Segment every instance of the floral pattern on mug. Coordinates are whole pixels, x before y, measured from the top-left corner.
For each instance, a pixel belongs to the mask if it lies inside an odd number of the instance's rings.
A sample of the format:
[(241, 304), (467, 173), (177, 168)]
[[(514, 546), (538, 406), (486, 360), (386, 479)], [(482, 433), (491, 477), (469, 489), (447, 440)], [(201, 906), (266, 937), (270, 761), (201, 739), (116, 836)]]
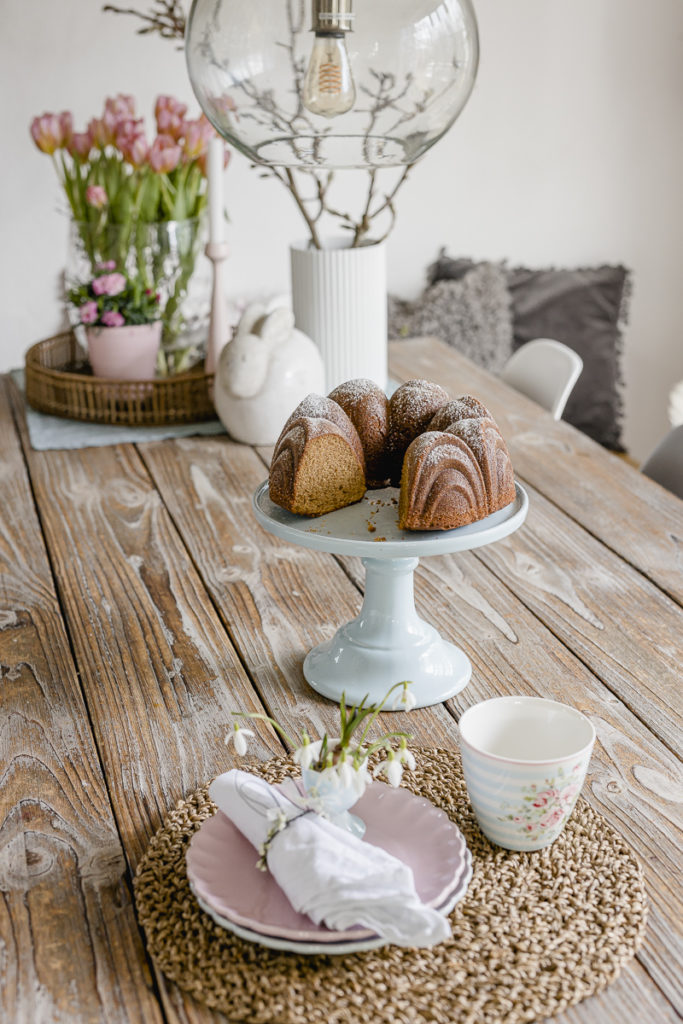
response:
[(573, 808), (580, 790), (583, 767), (580, 763), (574, 766), (566, 777), (563, 769), (559, 768), (557, 775), (545, 781), (543, 790), (535, 784), (521, 788), (524, 794), (522, 803), (514, 808), (509, 805), (510, 812), (497, 820), (513, 823), (520, 834), (534, 842), (552, 833), (559, 832), (569, 816)]

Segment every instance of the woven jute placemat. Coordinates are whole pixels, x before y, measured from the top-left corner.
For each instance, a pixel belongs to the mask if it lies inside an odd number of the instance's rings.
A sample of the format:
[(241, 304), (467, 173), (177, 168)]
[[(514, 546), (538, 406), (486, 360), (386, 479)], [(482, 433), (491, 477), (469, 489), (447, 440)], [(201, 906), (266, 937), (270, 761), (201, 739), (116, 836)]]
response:
[[(431, 949), (386, 948), (343, 956), (309, 956), (274, 951), (243, 941), (215, 924), (195, 901), (186, 878), (185, 851), (194, 832), (216, 809), (203, 788), (179, 804), (150, 843), (135, 878), (136, 904), (152, 957), (165, 975), (201, 1002), (244, 1024), (487, 1024), (518, 1024), (542, 1019), (569, 1007), (611, 983), (642, 942), (646, 920), (646, 901), (641, 866), (628, 846), (603, 818), (580, 799), (561, 837), (548, 849), (531, 853), (510, 853), (493, 846), (481, 835), (469, 803), (458, 754), (435, 748), (416, 752), (417, 770), (404, 774), (404, 784), (442, 809), (462, 830), (473, 856), (473, 875), (467, 894), (451, 914), (453, 939)], [(293, 770), (287, 757), (249, 766), (250, 770), (272, 782), (280, 781)]]

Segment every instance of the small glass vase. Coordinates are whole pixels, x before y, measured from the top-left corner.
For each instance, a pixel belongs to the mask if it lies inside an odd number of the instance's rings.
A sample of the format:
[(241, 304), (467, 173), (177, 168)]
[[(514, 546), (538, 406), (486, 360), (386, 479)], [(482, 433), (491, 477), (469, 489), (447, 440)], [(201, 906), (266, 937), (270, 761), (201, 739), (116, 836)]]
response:
[(202, 359), (207, 337), (211, 289), (211, 266), (204, 254), (206, 235), (205, 217), (199, 217), (180, 221), (109, 223), (101, 219), (90, 222), (71, 222), (66, 278), (67, 287), (89, 280), (99, 264), (114, 262), (117, 270), (125, 271), (130, 277), (142, 279), (145, 286), (160, 295), (162, 336), (158, 370), (163, 375), (185, 371)]
[(321, 809), (320, 813), (332, 823), (350, 832), (358, 838), (363, 838), (367, 825), (357, 816), (348, 811), (359, 799), (366, 785), (341, 785), (337, 776), (326, 771), (322, 772), (307, 768), (302, 770), (301, 778), (305, 794), (313, 800)]

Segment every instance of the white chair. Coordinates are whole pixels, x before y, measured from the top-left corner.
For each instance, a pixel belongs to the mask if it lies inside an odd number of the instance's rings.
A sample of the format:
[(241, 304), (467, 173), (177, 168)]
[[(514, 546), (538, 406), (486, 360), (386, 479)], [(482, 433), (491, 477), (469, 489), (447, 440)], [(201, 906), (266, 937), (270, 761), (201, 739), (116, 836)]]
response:
[(672, 429), (660, 442), (641, 466), (641, 472), (678, 496), (683, 499), (683, 423)]
[(554, 419), (559, 420), (574, 386), (583, 368), (583, 361), (577, 353), (561, 342), (544, 338), (530, 341), (517, 350), (510, 358), (501, 372), (502, 379), (509, 385), (533, 400), (551, 413)]

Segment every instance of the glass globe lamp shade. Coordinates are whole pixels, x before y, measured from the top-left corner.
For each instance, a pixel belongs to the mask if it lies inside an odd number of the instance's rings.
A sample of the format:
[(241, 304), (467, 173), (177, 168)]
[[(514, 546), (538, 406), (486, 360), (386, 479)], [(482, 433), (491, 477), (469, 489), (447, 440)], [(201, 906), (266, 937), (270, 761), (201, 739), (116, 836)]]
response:
[(221, 136), (256, 163), (301, 168), (378, 168), (411, 164), (421, 157), (452, 125), (472, 92), (478, 61), (477, 23), (470, 0), (193, 0), (186, 36), (186, 59), (192, 85), (202, 109)]

